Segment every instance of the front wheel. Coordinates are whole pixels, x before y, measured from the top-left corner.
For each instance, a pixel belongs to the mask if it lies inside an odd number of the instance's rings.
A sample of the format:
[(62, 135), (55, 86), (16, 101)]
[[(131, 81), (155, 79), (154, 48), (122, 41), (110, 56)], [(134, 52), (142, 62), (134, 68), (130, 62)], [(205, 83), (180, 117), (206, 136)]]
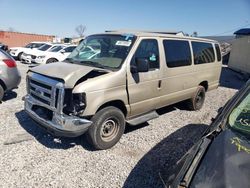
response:
[(190, 110), (200, 110), (202, 107), (204, 103), (205, 99), (205, 88), (202, 86), (198, 86), (198, 87), (192, 98), (187, 101), (187, 104)]
[(55, 63), (53, 62), (58, 62), (58, 60), (54, 58), (51, 58), (47, 60), (46, 63), (46, 64)]
[(23, 53), (24, 52), (20, 52), (17, 57), (18, 60), (21, 61), (21, 56)]
[(93, 116), (92, 121), (93, 123), (89, 129), (87, 133), (88, 140), (92, 146), (93, 145), (96, 149), (108, 149), (115, 145), (120, 139), (124, 132), (125, 128), (125, 118), (123, 113), (118, 108), (114, 107), (106, 107), (99, 111)]

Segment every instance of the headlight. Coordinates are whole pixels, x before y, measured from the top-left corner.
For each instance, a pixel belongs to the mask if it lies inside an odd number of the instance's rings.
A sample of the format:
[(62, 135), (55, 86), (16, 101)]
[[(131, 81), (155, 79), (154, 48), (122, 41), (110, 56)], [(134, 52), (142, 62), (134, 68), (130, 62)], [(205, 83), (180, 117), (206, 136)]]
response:
[(45, 58), (45, 56), (39, 56), (36, 58), (41, 59)]
[(84, 112), (86, 105), (86, 94), (84, 93), (75, 93), (71, 94), (66, 91), (65, 92), (64, 104), (65, 103), (64, 113), (68, 114), (79, 115)]

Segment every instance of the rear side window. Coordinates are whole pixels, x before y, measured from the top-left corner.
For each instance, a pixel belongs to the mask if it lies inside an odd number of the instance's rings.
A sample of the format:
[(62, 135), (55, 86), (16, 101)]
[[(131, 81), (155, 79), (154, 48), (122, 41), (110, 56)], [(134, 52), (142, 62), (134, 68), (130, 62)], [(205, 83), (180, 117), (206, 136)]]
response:
[(188, 41), (174, 40), (164, 40), (163, 42), (165, 53), (167, 66), (170, 68), (191, 65), (191, 53), (189, 43)]
[(149, 66), (150, 70), (156, 69), (159, 68), (159, 55), (158, 44), (157, 40), (153, 39), (143, 39), (140, 44), (135, 53), (135, 58), (144, 58), (148, 59), (149, 63)]
[(192, 42), (192, 45), (194, 57), (194, 64), (198, 64), (211, 63), (215, 61), (215, 54), (213, 49), (213, 45), (211, 43), (197, 42)]
[(217, 57), (217, 61), (221, 61), (221, 53), (220, 48), (218, 44), (215, 44), (216, 51)]

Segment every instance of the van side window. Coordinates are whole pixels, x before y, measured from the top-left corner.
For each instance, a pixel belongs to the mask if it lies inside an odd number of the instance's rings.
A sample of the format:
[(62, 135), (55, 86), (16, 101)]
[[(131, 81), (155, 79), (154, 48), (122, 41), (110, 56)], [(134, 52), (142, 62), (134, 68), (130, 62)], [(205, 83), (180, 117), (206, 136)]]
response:
[(191, 53), (189, 43), (188, 41), (176, 40), (164, 40), (163, 42), (166, 59), (167, 66), (170, 68), (184, 66), (191, 65)]
[(211, 63), (215, 61), (215, 54), (213, 49), (213, 45), (211, 43), (197, 42), (192, 42), (192, 45), (194, 57), (194, 64), (198, 64)]
[(159, 68), (159, 53), (158, 44), (157, 40), (153, 39), (146, 39), (142, 40), (136, 51), (134, 57), (134, 61), (137, 58), (144, 58), (148, 59), (149, 63), (149, 69), (152, 70)]
[(215, 44), (216, 51), (217, 57), (217, 61), (221, 61), (222, 57), (221, 56), (221, 52), (220, 48), (218, 44)]

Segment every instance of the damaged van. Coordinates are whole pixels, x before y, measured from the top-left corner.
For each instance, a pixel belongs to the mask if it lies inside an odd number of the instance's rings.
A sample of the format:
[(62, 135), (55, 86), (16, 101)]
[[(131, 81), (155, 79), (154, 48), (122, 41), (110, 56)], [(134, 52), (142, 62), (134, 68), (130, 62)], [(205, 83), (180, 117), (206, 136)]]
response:
[(158, 117), (156, 109), (181, 101), (186, 100), (191, 110), (198, 110), (203, 106), (206, 92), (218, 88), (221, 69), (221, 54), (219, 44), (215, 41), (205, 39), (182, 36), (172, 33), (150, 32), (134, 32), (110, 31), (102, 34), (93, 35), (86, 37), (74, 51), (62, 62), (43, 65), (30, 69), (27, 74), (27, 94), (25, 98), (25, 109), (32, 119), (51, 134), (58, 136), (75, 137), (86, 133), (89, 141), (96, 149), (108, 149), (115, 145), (124, 133), (125, 125), (136, 125), (154, 118)]

